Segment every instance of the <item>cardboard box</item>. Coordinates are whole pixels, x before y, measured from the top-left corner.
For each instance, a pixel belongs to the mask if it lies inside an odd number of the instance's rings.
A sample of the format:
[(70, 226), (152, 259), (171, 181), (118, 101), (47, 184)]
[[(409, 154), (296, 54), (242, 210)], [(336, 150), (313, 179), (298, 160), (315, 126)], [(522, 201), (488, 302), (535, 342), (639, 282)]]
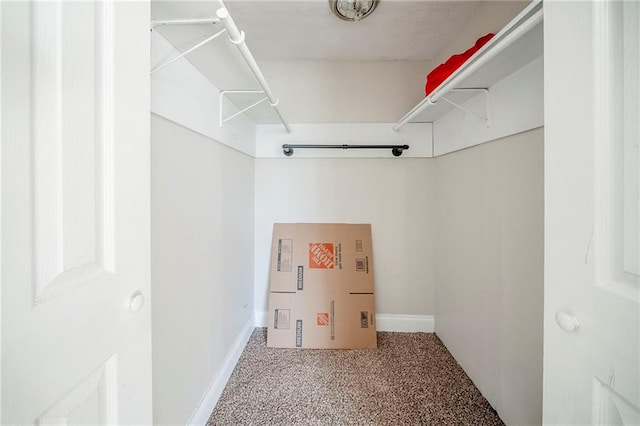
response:
[(339, 349), (352, 349), (373, 348), (377, 347), (375, 320), (375, 306), (373, 294), (354, 294), (342, 293), (334, 294), (328, 293), (309, 298), (307, 294), (295, 293), (276, 293), (270, 293), (269, 311), (270, 315), (267, 342), (267, 347), (294, 348)]
[(343, 288), (355, 293), (373, 293), (373, 276), (371, 230), (370, 224), (275, 224), (273, 231), (270, 274), (270, 291), (290, 292), (303, 291), (319, 286), (334, 286)]
[(268, 347), (335, 349), (377, 348), (375, 320), (375, 311), (371, 227), (367, 224), (275, 224), (273, 232), (270, 277)]

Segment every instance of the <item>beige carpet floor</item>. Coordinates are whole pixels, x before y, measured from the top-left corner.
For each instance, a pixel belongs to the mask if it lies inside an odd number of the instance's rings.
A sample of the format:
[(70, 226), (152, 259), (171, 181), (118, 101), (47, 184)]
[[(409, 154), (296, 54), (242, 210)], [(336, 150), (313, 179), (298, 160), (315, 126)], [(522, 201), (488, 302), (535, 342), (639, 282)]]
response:
[(365, 350), (303, 350), (266, 348), (266, 328), (257, 328), (253, 333), (218, 403), (209, 420), (208, 425), (504, 425), (496, 413), (434, 333), (396, 333), (378, 332), (378, 348)]

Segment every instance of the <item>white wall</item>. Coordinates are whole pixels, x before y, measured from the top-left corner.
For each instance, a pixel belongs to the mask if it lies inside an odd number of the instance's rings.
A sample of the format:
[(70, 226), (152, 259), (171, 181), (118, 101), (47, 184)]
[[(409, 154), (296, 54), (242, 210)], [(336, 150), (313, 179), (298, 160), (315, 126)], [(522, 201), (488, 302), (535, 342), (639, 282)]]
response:
[(257, 311), (267, 311), (268, 275), (272, 225), (278, 222), (325, 222), (372, 223), (377, 313), (432, 315), (434, 310), (434, 261), (433, 247), (435, 228), (434, 206), (435, 200), (435, 164), (427, 159), (287, 159), (257, 159), (255, 177), (255, 228), (256, 232), (255, 255), (256, 262), (255, 307)]
[(542, 329), (543, 295), (543, 133), (540, 128), (437, 158), (437, 208), (436, 266), (436, 333), (477, 386), (507, 424), (540, 424), (542, 419)]
[[(417, 159), (304, 159), (303, 158), (256, 159), (256, 229), (255, 306), (257, 311), (267, 311), (268, 262), (273, 222), (363, 222), (372, 224), (374, 247), (377, 313), (432, 315), (434, 274), (432, 259), (434, 223), (430, 218), (434, 191), (434, 177), (432, 163)], [(293, 123), (394, 123), (424, 97), (425, 76), (431, 67), (431, 61), (261, 61), (261, 67), (273, 90), (279, 96), (281, 109), (286, 119)], [(367, 139), (356, 143), (367, 143)]]
[[(154, 424), (205, 423), (253, 326), (254, 184), (255, 126), (246, 116), (240, 116), (219, 127), (219, 89), (183, 57), (151, 77), (151, 194), (153, 385)], [(157, 65), (179, 53), (156, 30), (151, 33), (152, 64)], [(234, 105), (227, 105), (230, 114)]]
[(246, 322), (252, 319), (253, 312), (254, 186), (254, 159), (244, 154), (152, 114), (151, 127), (152, 152), (151, 201), (153, 360), (153, 378), (154, 424), (186, 424), (215, 377)]
[(292, 123), (395, 123), (423, 98), (426, 75), (432, 68), (431, 61), (261, 61), (260, 65), (273, 91), (280, 99), (280, 107), (285, 118)]
[[(436, 210), (437, 233), (435, 254), (436, 272), (435, 300), (436, 333), (507, 425), (542, 424), (542, 352), (543, 278), (543, 131), (539, 128), (436, 158), (437, 191)], [(434, 64), (442, 64), (450, 55), (466, 50), (483, 34), (498, 31), (524, 8), (530, 1), (488, 1), (481, 4), (473, 21), (434, 58)], [(478, 136), (471, 133), (467, 139), (472, 140)], [(528, 118), (538, 115), (538, 110)]]

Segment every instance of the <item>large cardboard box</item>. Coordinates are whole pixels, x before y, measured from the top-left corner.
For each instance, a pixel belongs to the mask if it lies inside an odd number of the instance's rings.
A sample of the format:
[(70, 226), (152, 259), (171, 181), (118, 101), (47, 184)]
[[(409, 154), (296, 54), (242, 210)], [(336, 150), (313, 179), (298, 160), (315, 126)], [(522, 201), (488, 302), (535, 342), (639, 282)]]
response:
[(335, 349), (376, 348), (376, 340), (374, 294), (324, 293), (308, 298), (308, 294), (275, 292), (270, 294), (270, 321), (268, 333), (268, 347)]
[(273, 232), (270, 274), (269, 322), (267, 345), (271, 347), (306, 348), (376, 348), (376, 343), (374, 288), (371, 228), (369, 224), (275, 224)]
[(270, 292), (300, 292), (321, 286), (343, 288), (355, 293), (374, 293), (372, 255), (371, 230), (370, 224), (301, 224), (274, 224), (271, 255)]

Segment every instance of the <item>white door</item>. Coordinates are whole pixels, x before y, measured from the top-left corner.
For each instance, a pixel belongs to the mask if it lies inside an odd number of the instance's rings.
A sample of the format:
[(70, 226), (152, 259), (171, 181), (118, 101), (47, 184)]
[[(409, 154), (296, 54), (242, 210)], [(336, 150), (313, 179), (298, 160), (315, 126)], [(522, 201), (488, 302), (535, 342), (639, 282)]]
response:
[(546, 1), (544, 5), (545, 70), (545, 293), (543, 418), (545, 424), (640, 425), (640, 250), (640, 200), (639, 196), (640, 124), (640, 1), (612, 2), (606, 1), (576, 2)]
[(151, 424), (151, 399), (149, 159), (149, 4), (144, 2), (1, 2), (2, 47), (2, 424), (72, 425), (109, 424)]

